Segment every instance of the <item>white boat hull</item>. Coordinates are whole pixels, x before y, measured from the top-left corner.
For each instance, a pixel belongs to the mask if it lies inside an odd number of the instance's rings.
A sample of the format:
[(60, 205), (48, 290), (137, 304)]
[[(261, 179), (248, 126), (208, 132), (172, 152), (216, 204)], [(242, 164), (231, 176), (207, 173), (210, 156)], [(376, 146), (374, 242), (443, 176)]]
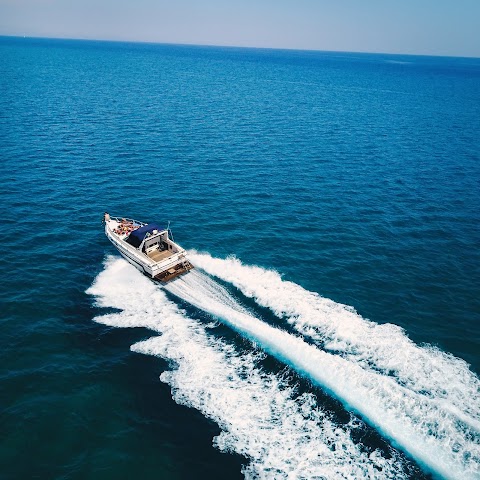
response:
[[(154, 230), (150, 235), (148, 232), (141, 244), (137, 247), (129, 243), (129, 232), (124, 233), (119, 231), (122, 225), (127, 225), (134, 229), (132, 231), (148, 228), (148, 225), (132, 220), (126, 220), (108, 216), (105, 220), (105, 233), (108, 239), (125, 259), (140, 271), (153, 279), (163, 282), (167, 282), (191, 270), (193, 266), (186, 257), (186, 252), (170, 238), (169, 230), (165, 229), (160, 231)], [(161, 257), (161, 261), (156, 261), (157, 257)], [(147, 247), (150, 242), (153, 246)], [(124, 224), (122, 221), (129, 222)]]

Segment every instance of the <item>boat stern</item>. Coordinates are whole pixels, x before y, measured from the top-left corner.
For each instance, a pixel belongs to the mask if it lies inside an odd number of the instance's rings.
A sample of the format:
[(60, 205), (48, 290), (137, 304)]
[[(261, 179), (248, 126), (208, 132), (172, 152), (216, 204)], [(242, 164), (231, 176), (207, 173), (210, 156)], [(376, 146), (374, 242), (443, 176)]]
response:
[(176, 278), (186, 273), (187, 273), (195, 267), (185, 258), (182, 262), (175, 265), (168, 269), (161, 272), (153, 277), (156, 280), (162, 283), (167, 283)]

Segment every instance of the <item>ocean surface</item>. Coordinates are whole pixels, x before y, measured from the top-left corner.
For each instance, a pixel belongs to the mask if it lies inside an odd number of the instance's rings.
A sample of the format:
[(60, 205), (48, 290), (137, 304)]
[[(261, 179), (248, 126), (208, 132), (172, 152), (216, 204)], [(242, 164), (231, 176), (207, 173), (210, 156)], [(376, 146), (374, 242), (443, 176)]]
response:
[[(14, 38), (0, 38), (0, 176), (1, 234), (0, 471), (1, 479), (362, 479), (479, 479), (480, 470), (480, 59), (206, 47)], [(171, 224), (176, 241), (187, 249), (195, 270), (162, 289), (120, 258), (105, 237), (101, 220), (103, 213)]]

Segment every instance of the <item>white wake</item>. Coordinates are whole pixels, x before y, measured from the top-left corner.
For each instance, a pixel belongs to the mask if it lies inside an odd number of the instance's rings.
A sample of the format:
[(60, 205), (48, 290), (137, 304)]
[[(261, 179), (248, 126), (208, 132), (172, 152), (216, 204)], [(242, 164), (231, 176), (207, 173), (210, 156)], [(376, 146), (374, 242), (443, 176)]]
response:
[[(131, 346), (133, 351), (160, 356), (171, 362), (172, 370), (161, 374), (161, 380), (169, 384), (176, 402), (196, 408), (219, 425), (222, 432), (213, 441), (220, 450), (236, 452), (245, 456), (249, 462), (244, 471), (247, 478), (328, 478), (332, 479), (371, 478), (405, 478), (403, 461), (392, 451), (392, 457), (386, 458), (378, 451), (367, 454), (351, 438), (351, 432), (357, 427), (354, 421), (347, 427), (336, 426), (321, 409), (312, 394), (296, 395), (293, 387), (282, 376), (264, 373), (257, 365), (261, 357), (258, 353), (240, 353), (231, 345), (208, 332), (214, 325), (206, 325), (189, 317), (172, 302), (159, 287), (140, 274), (124, 260), (109, 257), (104, 268), (87, 292), (95, 296), (97, 304), (102, 307), (112, 307), (122, 311), (95, 317), (98, 322), (117, 327), (146, 327), (161, 334)], [(286, 333), (267, 326), (250, 316), (220, 287), (205, 276), (190, 274), (183, 278), (193, 282), (193, 286), (177, 281), (170, 288), (198, 306), (208, 304), (217, 313), (230, 317), (232, 326), (260, 344), (267, 343), (269, 351), (276, 350), (282, 355), (292, 347), (296, 352), (294, 356), (298, 361), (309, 362), (309, 352), (302, 350), (306, 344)], [(318, 368), (325, 369), (329, 366), (322, 364), (324, 354), (320, 352)], [(279, 333), (268, 340), (271, 331)]]
[(192, 275), (172, 284), (171, 291), (201, 308), (221, 318), (235, 329), (258, 343), (264, 349), (329, 390), (345, 404), (359, 412), (385, 435), (434, 472), (448, 478), (471, 479), (480, 478), (480, 403), (479, 399), (480, 383), (464, 361), (432, 347), (420, 347), (412, 342), (399, 327), (392, 325), (379, 325), (364, 319), (352, 309), (321, 297), (291, 282), (283, 281), (277, 273), (257, 267), (246, 266), (234, 258), (219, 259), (192, 251), (189, 256), (195, 265), (212, 275), (231, 283), (247, 296), (255, 299), (258, 304), (269, 308), (280, 317), (286, 317), (298, 332), (315, 340), (322, 349), (309, 345), (301, 339), (259, 321), (239, 306), (232, 305), (232, 300), (224, 289), (210, 280)]

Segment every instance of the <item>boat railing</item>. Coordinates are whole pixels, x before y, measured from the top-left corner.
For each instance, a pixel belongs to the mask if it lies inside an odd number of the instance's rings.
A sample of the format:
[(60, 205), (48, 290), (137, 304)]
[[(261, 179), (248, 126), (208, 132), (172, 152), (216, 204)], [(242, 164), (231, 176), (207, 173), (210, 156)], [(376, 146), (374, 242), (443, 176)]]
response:
[(145, 223), (138, 221), (134, 219), (124, 217), (120, 217), (110, 216), (110, 219), (113, 220), (117, 221), (118, 223), (122, 223), (122, 221), (130, 222), (136, 225), (143, 226), (147, 225), (147, 223)]

